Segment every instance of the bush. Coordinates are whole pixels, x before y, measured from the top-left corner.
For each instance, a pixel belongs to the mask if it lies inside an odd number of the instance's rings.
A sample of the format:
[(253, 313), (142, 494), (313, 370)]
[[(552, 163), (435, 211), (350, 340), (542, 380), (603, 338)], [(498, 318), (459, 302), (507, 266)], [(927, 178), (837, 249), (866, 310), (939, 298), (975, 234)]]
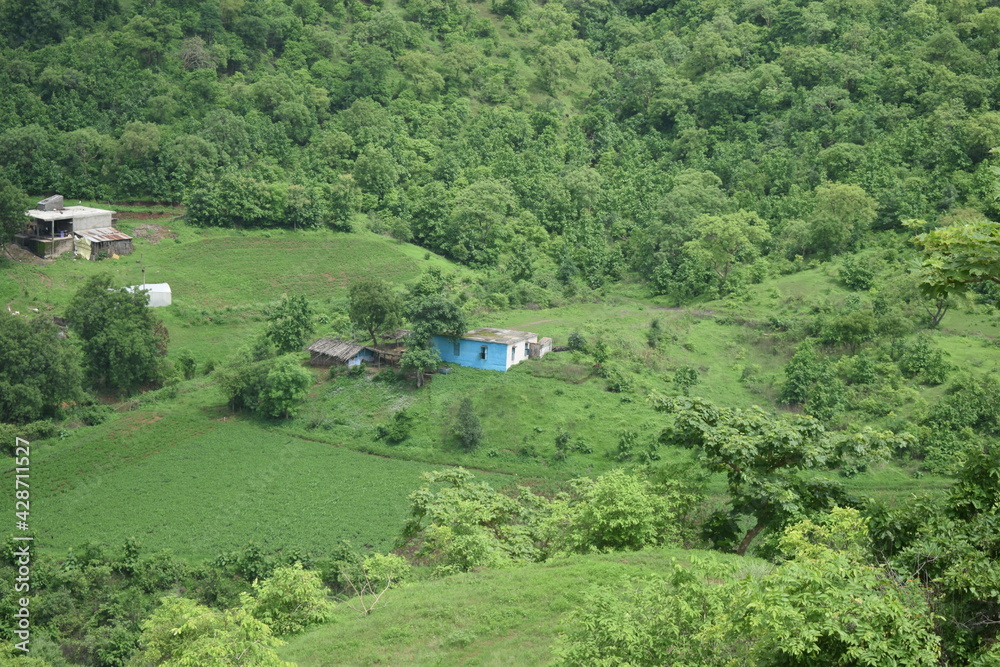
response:
[(79, 408), (75, 413), (75, 416), (86, 425), (91, 426), (102, 424), (111, 419), (114, 414), (114, 410), (109, 406), (103, 405), (90, 405)]
[(646, 335), (647, 343), (649, 347), (654, 349), (658, 347), (660, 341), (663, 333), (659, 318), (654, 318), (651, 322), (647, 330)]
[(587, 348), (587, 342), (583, 335), (578, 331), (573, 331), (569, 336), (567, 346), (570, 350), (575, 351), (586, 352)]
[(627, 374), (616, 367), (608, 367), (603, 374), (607, 381), (606, 390), (615, 393), (622, 393), (630, 391), (632, 387), (632, 380)]
[(292, 355), (259, 361), (251, 361), (246, 354), (240, 354), (219, 373), (219, 384), (234, 410), (247, 410), (269, 417), (289, 417), (293, 416), (312, 382), (313, 374), (300, 366), (296, 357)]
[(875, 273), (870, 264), (853, 256), (846, 256), (843, 261), (839, 273), (841, 281), (850, 289), (860, 291), (869, 290), (874, 285)]
[(675, 514), (666, 501), (657, 494), (649, 483), (618, 469), (603, 475), (595, 480), (584, 478), (573, 480), (574, 496), (560, 499), (553, 504), (551, 523), (558, 535), (554, 538), (558, 549), (580, 552), (602, 551), (638, 550), (648, 546), (672, 542), (676, 535)]
[(16, 437), (30, 442), (55, 436), (57, 429), (55, 424), (49, 419), (31, 422), (24, 425), (0, 424), (0, 450), (10, 457), (14, 454), (16, 446)]
[(672, 379), (674, 383), (686, 397), (689, 393), (690, 389), (700, 382), (699, 375), (696, 369), (687, 366), (683, 366), (676, 371)]
[(384, 440), (390, 444), (398, 444), (404, 441), (409, 437), (412, 427), (412, 417), (402, 410), (394, 414), (388, 425), (381, 424), (376, 427), (375, 440)]
[(928, 336), (920, 334), (913, 343), (904, 346), (897, 363), (904, 376), (911, 378), (918, 377), (924, 383), (934, 385), (943, 383), (946, 379), (950, 367), (944, 360), (943, 352), (932, 344)]
[(269, 578), (261, 582), (255, 582), (253, 597), (248, 603), (249, 610), (253, 616), (269, 626), (275, 635), (287, 635), (300, 632), (310, 625), (327, 621), (331, 616), (333, 605), (327, 598), (327, 592), (318, 574), (311, 571), (304, 570), (300, 562), (287, 567), (280, 567), (275, 569)]
[(462, 399), (456, 415), (456, 421), (454, 427), (454, 433), (459, 439), (466, 451), (470, 451), (474, 449), (481, 443), (483, 436), (483, 432), (481, 423), (476, 413), (472, 401), (467, 397)]
[(182, 350), (178, 355), (176, 362), (177, 368), (186, 381), (192, 379), (196, 373), (196, 362), (192, 354), (186, 350)]

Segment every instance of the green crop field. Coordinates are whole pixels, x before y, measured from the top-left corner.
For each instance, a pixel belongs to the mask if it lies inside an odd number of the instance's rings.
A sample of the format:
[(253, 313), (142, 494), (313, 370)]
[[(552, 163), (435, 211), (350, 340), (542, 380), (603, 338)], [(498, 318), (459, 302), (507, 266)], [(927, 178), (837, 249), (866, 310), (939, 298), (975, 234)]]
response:
[(157, 404), (125, 415), (102, 426), (83, 428), (64, 440), (52, 440), (35, 446), (32, 459), (32, 515), (38, 546), (58, 553), (88, 541), (116, 545), (133, 536), (150, 548), (168, 548), (185, 557), (203, 558), (253, 542), (268, 552), (291, 548), (323, 554), (343, 539), (357, 547), (384, 552), (392, 548), (408, 512), (407, 495), (420, 484), (419, 475), (430, 467), (418, 463), (382, 458), (274, 432), (257, 423), (226, 417), (224, 412), (199, 410), (187, 403), (206, 399), (206, 391), (195, 391), (181, 397), (182, 406)]

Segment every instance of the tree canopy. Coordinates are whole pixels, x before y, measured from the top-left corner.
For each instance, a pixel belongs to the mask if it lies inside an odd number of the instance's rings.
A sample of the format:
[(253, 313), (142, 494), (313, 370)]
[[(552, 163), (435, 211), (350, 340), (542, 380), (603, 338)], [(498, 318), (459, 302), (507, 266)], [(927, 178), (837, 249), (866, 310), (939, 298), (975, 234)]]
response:
[(404, 303), (393, 285), (383, 279), (372, 276), (359, 278), (349, 286), (349, 314), (353, 324), (368, 333), (373, 345), (378, 345), (378, 334), (395, 329), (400, 324)]
[(71, 329), (81, 340), (86, 378), (94, 387), (119, 391), (127, 391), (147, 383), (158, 381), (163, 375), (162, 363), (167, 351), (168, 334), (164, 325), (148, 306), (148, 294), (141, 290), (132, 291), (112, 287), (112, 277), (108, 274), (98, 274), (86, 280), (75, 294), (66, 310), (66, 315)]
[(0, 422), (19, 423), (31, 421), (53, 413), (59, 403), (77, 400), (82, 397), (81, 385), (82, 377), (79, 352), (70, 341), (60, 336), (62, 330), (49, 318), (38, 316), (30, 319), (0, 312)]

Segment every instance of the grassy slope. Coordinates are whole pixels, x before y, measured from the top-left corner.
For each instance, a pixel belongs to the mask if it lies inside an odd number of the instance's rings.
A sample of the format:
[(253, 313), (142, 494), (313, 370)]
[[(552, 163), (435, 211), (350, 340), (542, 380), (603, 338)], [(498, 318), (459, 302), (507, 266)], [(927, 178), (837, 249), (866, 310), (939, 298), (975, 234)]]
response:
[[(846, 296), (829, 264), (794, 275), (775, 278), (752, 288), (747, 296), (705, 303), (693, 309), (671, 309), (628, 286), (596, 303), (576, 303), (543, 310), (519, 310), (477, 316), (472, 324), (528, 329), (564, 342), (577, 329), (591, 341), (603, 336), (617, 353), (613, 361), (635, 380), (631, 393), (608, 393), (586, 356), (566, 352), (521, 365), (504, 374), (458, 368), (417, 392), (408, 384), (387, 385), (345, 378), (329, 381), (322, 372), (299, 418), (280, 423), (228, 419), (221, 394), (204, 379), (183, 384), (178, 400), (165, 400), (107, 426), (82, 429), (66, 440), (37, 448), (38, 492), (35, 518), (43, 545), (60, 551), (86, 540), (115, 543), (131, 535), (189, 556), (210, 555), (253, 539), (275, 546), (322, 550), (341, 537), (385, 550), (401, 526), (406, 494), (418, 485), (418, 473), (431, 465), (456, 464), (552, 482), (603, 471), (618, 464), (612, 457), (622, 428), (638, 430), (644, 446), (655, 438), (663, 421), (643, 400), (648, 390), (674, 392), (670, 377), (681, 364), (698, 368), (702, 380), (693, 392), (730, 406), (769, 405), (792, 347), (775, 343), (765, 332), (732, 320), (762, 321), (770, 315), (800, 318), (810, 302)], [(169, 279), (175, 288), (175, 306), (159, 310), (171, 331), (171, 349), (191, 348), (199, 359), (222, 360), (259, 326), (259, 306), (283, 293), (304, 291), (319, 308), (345, 298), (343, 277), (373, 271), (400, 281), (416, 276), (423, 265), (451, 266), (436, 256), (424, 261), (424, 250), (369, 234), (247, 232), (191, 229), (176, 221), (151, 221), (172, 227), (180, 241), (137, 242), (151, 280)], [(81, 277), (110, 268), (122, 284), (133, 282), (133, 259), (97, 263), (61, 261), (45, 265), (7, 263), (1, 268), (18, 280), (0, 282), (0, 297), (22, 310), (34, 306), (59, 312)], [(987, 372), (1000, 360), (996, 347), (984, 345), (997, 327), (993, 316), (955, 311), (935, 337), (956, 362)], [(943, 488), (948, 480), (935, 476), (913, 477), (907, 468), (890, 465), (849, 480), (850, 487), (865, 494), (901, 499), (910, 493)], [(483, 422), (486, 442), (473, 453), (462, 452), (449, 432), (457, 403), (471, 396)], [(374, 427), (403, 407), (416, 418), (412, 438), (395, 447), (373, 440)], [(594, 450), (590, 454), (575, 452), (563, 463), (552, 459), (559, 428)], [(655, 352), (645, 344), (644, 333), (654, 316), (664, 325), (664, 341)], [(761, 367), (757, 383), (739, 381), (747, 363)], [(360, 484), (360, 491), (333, 498), (323, 491)], [(919, 388), (924, 400), (935, 401), (942, 388)], [(363, 456), (346, 450), (369, 452), (425, 465)], [(678, 460), (686, 453), (661, 447), (664, 460)], [(383, 500), (381, 487), (390, 479), (389, 502)]]
[(434, 255), (425, 261), (424, 250), (369, 233), (348, 234), (325, 231), (272, 231), (241, 232), (232, 230), (191, 228), (178, 220), (121, 221), (119, 228), (132, 234), (138, 225), (154, 224), (168, 228), (177, 238), (164, 238), (155, 243), (143, 238), (135, 238), (135, 253), (118, 259), (94, 262), (66, 259), (42, 263), (0, 262), (0, 307), (7, 303), (12, 310), (27, 312), (33, 308), (59, 314), (82, 280), (97, 273), (111, 272), (117, 285), (139, 284), (142, 279), (141, 267), (145, 265), (147, 282), (168, 282), (172, 287), (173, 307), (158, 310), (171, 334), (170, 350), (190, 349), (200, 361), (207, 358), (224, 359), (231, 341), (244, 337), (255, 325), (261, 307), (285, 295), (304, 295), (322, 309), (324, 304), (345, 298), (349, 279), (374, 273), (398, 283), (417, 277), (425, 266), (448, 266), (445, 261)]
[[(677, 562), (686, 563), (694, 559), (719, 560), (738, 558), (713, 553), (676, 550), (652, 550), (640, 552), (573, 557), (548, 563), (496, 571), (482, 571), (421, 582), (387, 593), (384, 606), (363, 618), (344, 604), (339, 605), (335, 621), (291, 639), (279, 653), (283, 659), (310, 666), (388, 664), (445, 665), (537, 665), (551, 663), (561, 617), (578, 605), (591, 587), (656, 574), (667, 575)], [(742, 562), (750, 573), (767, 570), (767, 565), (750, 557)]]

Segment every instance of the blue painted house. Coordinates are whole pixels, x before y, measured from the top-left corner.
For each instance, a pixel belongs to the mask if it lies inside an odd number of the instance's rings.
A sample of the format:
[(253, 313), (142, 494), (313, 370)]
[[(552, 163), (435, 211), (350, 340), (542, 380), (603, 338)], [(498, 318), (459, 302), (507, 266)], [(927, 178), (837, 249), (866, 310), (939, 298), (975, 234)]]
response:
[(540, 342), (536, 333), (486, 327), (469, 331), (456, 341), (444, 336), (432, 336), (432, 342), (443, 361), (474, 368), (503, 371), (530, 357), (540, 357), (551, 350), (551, 338), (542, 338)]

